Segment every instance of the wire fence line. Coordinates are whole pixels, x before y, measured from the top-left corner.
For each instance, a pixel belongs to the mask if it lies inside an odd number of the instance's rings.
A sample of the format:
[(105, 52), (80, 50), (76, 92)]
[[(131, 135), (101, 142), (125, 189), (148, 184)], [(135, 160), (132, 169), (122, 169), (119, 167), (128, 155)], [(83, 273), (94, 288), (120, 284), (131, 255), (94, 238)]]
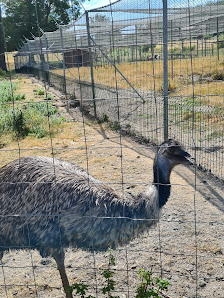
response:
[[(31, 41), (27, 41), (15, 57), (16, 71), (32, 73), (80, 102), (85, 112), (103, 121), (111, 121), (115, 129), (152, 141), (158, 145), (163, 140), (166, 129), (169, 136), (179, 140), (191, 151), (199, 166), (223, 179), (223, 88), (222, 84), (223, 58), (222, 36), (223, 28), (223, 5), (213, 2), (208, 5), (202, 4), (196, 5), (195, 1), (186, 2), (180, 6), (179, 2), (174, 2), (168, 4), (167, 57), (168, 71), (167, 90), (164, 89), (164, 52), (163, 29), (163, 10), (157, 1), (142, 1), (138, 4), (134, 1), (118, 1), (102, 8), (88, 11), (72, 25), (60, 27), (57, 32), (45, 33)], [(196, 195), (205, 184), (194, 185), (190, 192), (193, 202), (189, 212), (194, 214), (189, 220), (183, 211), (177, 219), (173, 213), (164, 218), (150, 234), (154, 234), (155, 243), (148, 247), (148, 242), (142, 247), (137, 242), (116, 252), (119, 257), (119, 266), (116, 270), (124, 273), (118, 282), (118, 294), (125, 293), (127, 297), (135, 297), (133, 275), (137, 273), (137, 267), (133, 260), (133, 256), (155, 267), (153, 271), (166, 277), (182, 277), (184, 292), (186, 297), (207, 297), (202, 294), (205, 279), (223, 281), (223, 276), (209, 277), (209, 261), (214, 263), (219, 274), (223, 258), (219, 250), (210, 248), (209, 253), (204, 253), (203, 248), (199, 252), (200, 232), (206, 230), (212, 230), (214, 234), (220, 221), (215, 217), (208, 221), (201, 217), (203, 209), (196, 213), (197, 206)], [(91, 281), (87, 280), (96, 296), (100, 297), (101, 282), (99, 277), (101, 273), (99, 256), (93, 254), (87, 268)], [(38, 296), (43, 287), (37, 280), (42, 267), (33, 260), (33, 252), (29, 252), (30, 261), (24, 265), (34, 280), (28, 284), (33, 290), (33, 296)], [(120, 167), (122, 194), (126, 185), (124, 177), (124, 156), (127, 146), (122, 142), (121, 133), (114, 148), (104, 146), (105, 150), (117, 149), (116, 153), (120, 159)], [(1, 286), (5, 288), (5, 297), (10, 297), (6, 290), (16, 286), (16, 282), (9, 281), (10, 268), (15, 269), (15, 264), (5, 265), (2, 260), (1, 265), (2, 269)], [(84, 146), (78, 149), (84, 151), (87, 173), (89, 173), (90, 165), (89, 161), (91, 145), (87, 144), (86, 124), (83, 116)], [(169, 234), (179, 239), (179, 247), (170, 247), (166, 237)], [(165, 90), (168, 95), (168, 124), (164, 119), (164, 98)], [(76, 271), (82, 273), (84, 266), (69, 265), (70, 270), (76, 277)], [(187, 269), (176, 270), (172, 267), (174, 260), (180, 267), (184, 259)], [(51, 136), (50, 150), (53, 156), (55, 151), (60, 149), (53, 145)], [(190, 242), (185, 247), (181, 241), (187, 236)], [(52, 291), (57, 288), (50, 279), (49, 284)], [(20, 154), (24, 149), (18, 140), (18, 147)], [(187, 184), (176, 183), (176, 186), (187, 187)], [(62, 217), (59, 211), (51, 216)], [(210, 246), (209, 238), (204, 245)], [(111, 179), (109, 184), (116, 185)], [(23, 182), (20, 188), (27, 186)], [(150, 255), (156, 255), (156, 261)], [(178, 295), (178, 288), (173, 292)], [(30, 244), (26, 248), (34, 248)], [(24, 214), (25, 218), (32, 215)], [(97, 151), (97, 145), (92, 148)], [(142, 183), (133, 181), (136, 185)], [(218, 234), (220, 240), (223, 234)], [(193, 176), (196, 180), (196, 171)], [(19, 287), (24, 285), (18, 282)], [(134, 222), (134, 218), (128, 218)], [(6, 218), (11, 216), (7, 213)]]
[[(224, 39), (223, 35), (224, 15), (224, 4), (215, 1), (201, 4), (194, 1), (184, 2), (180, 5), (174, 1), (168, 4), (167, 15), (167, 54), (168, 74), (164, 72), (163, 10), (160, 3), (156, 1), (142, 1), (138, 4), (128, 1), (118, 1), (110, 5), (88, 11), (71, 25), (62, 26), (55, 32), (42, 32), (41, 38), (37, 37), (32, 40), (27, 40), (24, 45), (15, 56), (15, 64), (17, 72), (25, 69), (37, 73), (51, 84), (80, 100), (80, 83), (82, 87), (83, 98), (89, 99), (87, 107), (93, 116), (117, 122), (116, 91), (119, 95), (119, 102), (120, 114), (119, 126), (129, 132), (146, 138), (158, 144), (164, 137), (164, 129), (170, 137), (175, 137), (189, 147), (192, 136), (192, 124), (194, 128), (194, 136), (198, 165), (218, 177), (223, 179), (223, 70)], [(166, 91), (168, 95), (168, 104), (164, 111), (164, 100)], [(163, 90), (163, 82), (165, 78), (167, 82), (167, 90)], [(117, 73), (115, 79), (114, 67)], [(167, 118), (164, 123), (164, 118), (167, 113)], [(78, 79), (78, 67), (80, 76)]]

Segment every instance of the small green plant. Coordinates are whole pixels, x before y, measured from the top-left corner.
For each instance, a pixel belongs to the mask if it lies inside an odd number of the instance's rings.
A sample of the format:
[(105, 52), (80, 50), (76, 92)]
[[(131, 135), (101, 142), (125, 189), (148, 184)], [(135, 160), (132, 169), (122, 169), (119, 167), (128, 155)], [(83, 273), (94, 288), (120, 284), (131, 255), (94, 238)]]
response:
[(112, 130), (117, 131), (121, 129), (121, 127), (118, 121), (114, 121), (116, 122), (112, 122), (111, 125), (110, 124)]
[[(148, 270), (140, 269), (138, 273), (141, 282), (138, 286), (136, 292), (136, 298), (141, 298), (156, 297), (156, 298), (169, 297), (163, 293), (168, 290), (169, 282), (156, 276), (154, 278), (152, 275), (152, 271)], [(112, 267), (116, 264), (114, 255), (113, 250), (109, 249), (104, 257), (108, 258), (108, 263), (107, 268), (105, 268), (101, 274), (103, 276), (105, 285), (102, 289), (102, 293), (108, 298), (119, 298), (119, 296), (112, 296), (112, 293), (115, 289), (116, 283), (113, 278), (115, 273)], [(90, 295), (87, 296), (88, 286), (82, 283), (74, 283), (69, 289), (72, 294), (75, 290), (77, 295), (83, 298), (96, 298)]]
[(21, 109), (15, 109), (13, 113), (13, 117), (12, 122), (13, 120), (14, 131), (16, 132), (16, 136), (20, 138), (22, 137), (23, 138), (29, 133), (28, 126), (27, 128), (26, 123), (23, 112)]
[(75, 283), (69, 288), (71, 295), (75, 289), (76, 293), (75, 294), (80, 296), (82, 298), (94, 298), (94, 297), (90, 295), (86, 296), (86, 291), (88, 291), (88, 287), (82, 283)]
[(52, 95), (48, 93), (47, 96), (47, 100), (52, 100), (53, 98), (53, 96)]
[(98, 122), (101, 123), (108, 122), (109, 121), (109, 117), (105, 114), (104, 114), (101, 119), (100, 118)]
[(44, 88), (43, 90), (42, 88), (38, 90), (37, 93), (39, 95), (44, 95), (45, 93)]
[[(115, 266), (115, 258), (112, 250), (108, 250), (108, 254), (109, 260), (107, 268), (103, 270), (102, 275), (106, 281), (106, 285), (102, 288), (102, 293), (108, 297), (109, 298), (113, 297), (118, 298), (118, 296), (112, 296), (111, 291), (113, 291), (115, 288), (115, 282), (113, 278), (115, 272), (111, 270), (113, 269), (110, 267)], [(107, 255), (106, 256), (107, 258)]]
[(137, 293), (136, 298), (140, 298), (155, 297), (159, 298), (164, 297), (163, 291), (167, 291), (168, 290), (169, 282), (164, 279), (161, 279), (156, 276), (153, 279), (152, 272), (149, 270), (140, 269), (138, 273), (139, 277), (141, 281), (137, 288)]

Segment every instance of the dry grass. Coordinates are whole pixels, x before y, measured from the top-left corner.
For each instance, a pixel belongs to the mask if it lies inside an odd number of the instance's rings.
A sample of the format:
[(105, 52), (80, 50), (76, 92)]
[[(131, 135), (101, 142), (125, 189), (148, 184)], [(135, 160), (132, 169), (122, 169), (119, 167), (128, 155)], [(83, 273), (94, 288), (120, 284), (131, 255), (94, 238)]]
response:
[(5, 53), (5, 57), (6, 61), (7, 69), (9, 71), (15, 70), (14, 57), (14, 55), (18, 52), (7, 52), (9, 53)]
[[(191, 63), (191, 59), (174, 60), (168, 64), (169, 70), (169, 85), (172, 87), (168, 90), (175, 92), (174, 95), (187, 95), (192, 94), (192, 73), (194, 74), (195, 88), (194, 92), (196, 96), (213, 95), (224, 95), (224, 86), (223, 81), (219, 80), (215, 81), (211, 81), (211, 77), (216, 73), (224, 73), (223, 57), (220, 57), (220, 61), (217, 61), (215, 57), (203, 58), (194, 58)], [(125, 77), (129, 81), (131, 85), (138, 89), (147, 90), (152, 90), (161, 91), (163, 83), (163, 63), (160, 59), (155, 61), (146, 61), (127, 63), (122, 63), (117, 66), (119, 70)], [(95, 83), (113, 87), (115, 87), (117, 80), (118, 88), (130, 88), (129, 84), (125, 81), (119, 73), (115, 71), (113, 67), (109, 65), (94, 67), (94, 79)], [(70, 78), (74, 78), (84, 81), (91, 82), (90, 67), (82, 67), (80, 68), (71, 68), (66, 71), (66, 76)], [(64, 70), (58, 68), (55, 73), (62, 75)]]

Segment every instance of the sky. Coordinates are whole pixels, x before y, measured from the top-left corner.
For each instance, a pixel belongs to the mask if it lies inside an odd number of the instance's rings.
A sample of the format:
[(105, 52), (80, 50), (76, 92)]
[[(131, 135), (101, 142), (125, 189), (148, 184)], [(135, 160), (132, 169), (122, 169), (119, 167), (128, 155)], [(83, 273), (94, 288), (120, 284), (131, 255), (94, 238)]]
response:
[[(86, 10), (97, 8), (103, 6), (105, 6), (109, 4), (118, 1), (116, 0), (85, 0), (84, 4), (82, 5), (84, 6)], [(186, 6), (188, 5), (188, 0), (167, 0), (168, 4), (168, 7), (177, 7), (182, 5), (183, 3), (185, 7)], [(190, 6), (200, 5), (204, 4), (209, 1), (211, 2), (215, 2), (218, 0), (190, 0)], [(161, 6), (162, 8), (162, 0), (151, 0), (151, 5), (155, 6)], [(135, 2), (138, 0), (132, 0), (129, 2)]]
[(85, 8), (87, 10), (100, 7), (103, 6), (109, 5), (109, 4), (118, 1), (116, 0), (90, 0), (91, 1), (86, 0), (83, 5)]

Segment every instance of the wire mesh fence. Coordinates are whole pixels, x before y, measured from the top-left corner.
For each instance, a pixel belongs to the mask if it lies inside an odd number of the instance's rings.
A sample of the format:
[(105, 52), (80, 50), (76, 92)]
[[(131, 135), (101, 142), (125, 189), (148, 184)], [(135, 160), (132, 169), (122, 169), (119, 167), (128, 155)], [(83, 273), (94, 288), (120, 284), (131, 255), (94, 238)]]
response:
[[(112, 129), (119, 132), (118, 134), (102, 130), (103, 140), (92, 133), (86, 124), (84, 114), (81, 120), (81, 125), (71, 129), (73, 134), (82, 131), (82, 142), (76, 146), (75, 141), (68, 135), (62, 142), (54, 140), (54, 127), (52, 105), (56, 103), (46, 97), (42, 102), (47, 106), (42, 111), (49, 124), (50, 144), (46, 145), (39, 144), (26, 149), (17, 134), (13, 149), (1, 149), (3, 154), (8, 153), (20, 159), (28, 153), (53, 156), (52, 166), (56, 178), (58, 169), (55, 160), (55, 156), (81, 164), (88, 173), (94, 173), (99, 158), (101, 162), (102, 172), (96, 172), (97, 178), (104, 177), (107, 183), (123, 194), (132, 190), (136, 191), (149, 182), (141, 172), (141, 168), (153, 168), (152, 162), (145, 157), (151, 157), (144, 145), (129, 143), (123, 137), (123, 133), (148, 141), (158, 146), (166, 136), (179, 140), (195, 158), (197, 166), (219, 178), (222, 183), (223, 176), (223, 149), (224, 43), (224, 4), (219, 1), (168, 1), (168, 9), (164, 11), (165, 2), (121, 0), (106, 6), (86, 11), (79, 19), (72, 24), (60, 27), (56, 32), (43, 32), (32, 40), (27, 40), (23, 46), (14, 57), (16, 70), (33, 74), (63, 92), (69, 95), (67, 102), (72, 105), (79, 101), (83, 112), (103, 122), (109, 122)], [(136, 278), (138, 269), (142, 267), (152, 267), (154, 273), (170, 280), (172, 284), (171, 289), (168, 293), (172, 297), (207, 297), (213, 295), (222, 297), (223, 289), (223, 232), (221, 226), (223, 215), (223, 192), (208, 183), (205, 177), (193, 170), (188, 172), (187, 179), (180, 171), (174, 177), (172, 201), (165, 209), (162, 220), (140, 239), (133, 240), (130, 245), (118, 249), (114, 252), (117, 263), (114, 270), (117, 275), (115, 296), (135, 297), (138, 282)], [(1, 293), (6, 297), (26, 295), (41, 297), (51, 296), (59, 297), (60, 283), (55, 277), (56, 265), (48, 259), (40, 260), (35, 251), (31, 250), (25, 254), (18, 252), (12, 261), (9, 254), (1, 263)], [(101, 297), (103, 288), (102, 273), (105, 264), (104, 253), (74, 252), (70, 249), (67, 254), (66, 269), (70, 279), (88, 283), (91, 295)], [(17, 187), (14, 194), (21, 192), (25, 207), (23, 221), (15, 224), (27, 234), (26, 243), (21, 245), (18, 241), (18, 247), (34, 248), (32, 241), (31, 227), (36, 217), (44, 218), (44, 214), (36, 214), (29, 201), (29, 191), (39, 183), (34, 179), (29, 186), (15, 183)], [(49, 209), (56, 222), (63, 222), (63, 216), (70, 222), (69, 214), (60, 215), (60, 197), (52, 191), (49, 196), (49, 202), (53, 196), (57, 197), (57, 210)], [(19, 120), (25, 102), (17, 103), (6, 103), (11, 106), (15, 120)], [(61, 238), (64, 234), (65, 225), (58, 224), (57, 238), (61, 249), (66, 245)], [(44, 193), (48, 192), (46, 186), (52, 181), (44, 181), (46, 185), (38, 188)], [(37, 224), (50, 225), (50, 220), (46, 222), (37, 219)], [(24, 284), (20, 283), (25, 267), (26, 272)], [(164, 14), (167, 14), (167, 25), (164, 30)], [(17, 216), (22, 215), (17, 213), (12, 215), (11, 222)], [(21, 256), (25, 260), (23, 265), (18, 260)], [(134, 230), (135, 219), (131, 218), (132, 226)], [(92, 249), (97, 244), (93, 240)], [(17, 279), (15, 273), (22, 275)], [(11, 215), (7, 214), (6, 223)], [(41, 201), (34, 204), (41, 206)], [(116, 169), (115, 173), (108, 168)], [(15, 230), (14, 238), (18, 238)], [(136, 165), (129, 163), (134, 160)]]
[[(88, 11), (73, 24), (60, 27), (59, 31), (43, 33), (42, 36), (26, 42), (15, 57), (16, 70), (26, 67), (50, 73), (48, 80), (57, 87), (80, 100), (80, 84), (82, 88), (83, 98), (88, 99), (88, 107), (93, 115), (99, 118), (107, 118), (113, 122), (117, 122), (117, 103), (120, 110), (120, 127), (134, 134), (139, 135), (158, 144), (164, 138), (164, 97), (163, 82), (164, 78), (163, 39), (163, 11), (162, 4), (155, 1), (143, 1), (136, 3), (129, 1), (118, 1), (110, 5)], [(195, 144), (194, 148), (202, 148), (196, 152), (198, 165), (218, 177), (223, 179), (223, 131), (222, 127), (223, 115), (223, 8), (222, 2), (215, 2), (202, 3), (193, 1), (178, 3), (170, 1), (168, 5), (167, 38), (168, 87), (169, 99), (167, 128), (170, 137), (175, 137), (189, 147), (193, 130)]]

